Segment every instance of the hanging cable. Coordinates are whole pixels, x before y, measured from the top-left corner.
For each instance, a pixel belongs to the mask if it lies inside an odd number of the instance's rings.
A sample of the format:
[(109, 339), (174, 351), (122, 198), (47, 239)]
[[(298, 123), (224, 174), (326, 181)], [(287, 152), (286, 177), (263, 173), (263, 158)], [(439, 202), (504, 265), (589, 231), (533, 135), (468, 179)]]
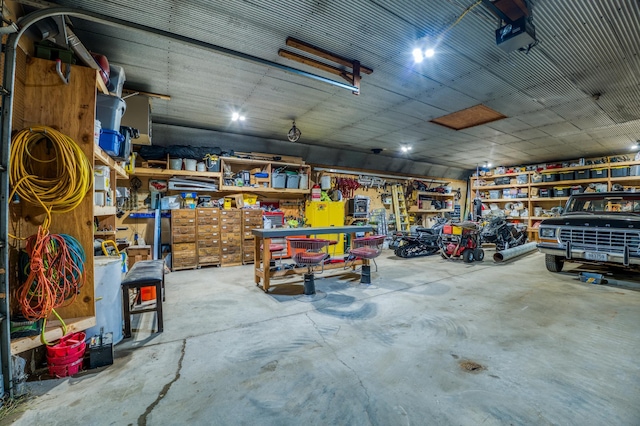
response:
[(23, 284), (18, 288), (17, 295), (23, 316), (30, 321), (49, 318), (56, 308), (72, 303), (75, 299), (84, 282), (86, 275), (84, 264), (86, 258), (85, 251), (77, 240), (70, 235), (62, 234), (50, 234), (43, 227), (39, 227), (38, 234), (28, 237), (26, 241), (26, 252), (29, 257), (29, 273)]
[(52, 213), (64, 213), (75, 209), (83, 200), (86, 194), (91, 190), (93, 173), (91, 163), (78, 144), (69, 137), (52, 128), (44, 126), (36, 126), (19, 131), (13, 138), (11, 148), (10, 184), (12, 188), (10, 199), (16, 194), (23, 200), (33, 205), (43, 207), (47, 215), (43, 224), (45, 229), (49, 228)]

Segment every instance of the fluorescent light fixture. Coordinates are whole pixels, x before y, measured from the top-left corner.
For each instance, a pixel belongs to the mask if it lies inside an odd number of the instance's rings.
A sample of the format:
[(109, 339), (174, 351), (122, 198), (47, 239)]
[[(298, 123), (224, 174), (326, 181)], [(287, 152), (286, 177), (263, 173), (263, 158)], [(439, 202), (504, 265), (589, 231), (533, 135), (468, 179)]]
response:
[(411, 150), (413, 148), (410, 146), (402, 146), (401, 148), (402, 152), (406, 152), (405, 153)]
[(414, 62), (417, 63), (421, 63), (423, 59), (423, 57), (422, 50), (419, 48), (415, 48), (412, 52), (412, 54), (414, 58)]
[(232, 121), (238, 121), (240, 116), (239, 117), (239, 113), (235, 112), (232, 115)]
[(429, 48), (424, 51), (424, 57), (429, 58), (433, 57), (435, 53), (435, 50), (433, 48)]
[(246, 117), (244, 115), (240, 115), (242, 116), (239, 116), (239, 120), (241, 121), (245, 121)]

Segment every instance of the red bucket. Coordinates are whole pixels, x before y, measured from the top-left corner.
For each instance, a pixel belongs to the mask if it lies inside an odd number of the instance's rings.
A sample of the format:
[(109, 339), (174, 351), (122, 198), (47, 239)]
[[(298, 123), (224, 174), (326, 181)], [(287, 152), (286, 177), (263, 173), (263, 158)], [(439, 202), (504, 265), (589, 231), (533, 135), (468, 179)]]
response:
[(81, 370), (83, 359), (81, 356), (80, 359), (68, 364), (60, 365), (48, 365), (49, 374), (56, 377), (60, 378), (70, 376), (76, 374)]
[(58, 343), (52, 346), (47, 346), (47, 356), (52, 358), (57, 357), (66, 357), (84, 353), (86, 346), (85, 339), (87, 335), (83, 332), (78, 332), (62, 337)]

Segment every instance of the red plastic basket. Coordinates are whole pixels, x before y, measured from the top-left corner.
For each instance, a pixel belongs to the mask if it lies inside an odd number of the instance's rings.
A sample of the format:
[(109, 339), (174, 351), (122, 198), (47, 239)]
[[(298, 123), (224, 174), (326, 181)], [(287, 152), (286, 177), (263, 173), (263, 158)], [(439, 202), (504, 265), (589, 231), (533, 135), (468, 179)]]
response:
[(81, 370), (82, 366), (83, 358), (81, 358), (71, 363), (62, 365), (48, 365), (49, 374), (56, 377), (60, 378), (70, 376), (76, 374)]
[(86, 336), (85, 332), (78, 332), (62, 337), (59, 342), (55, 345), (47, 347), (47, 357), (65, 357), (80, 353), (81, 351), (83, 354), (86, 346), (85, 340)]

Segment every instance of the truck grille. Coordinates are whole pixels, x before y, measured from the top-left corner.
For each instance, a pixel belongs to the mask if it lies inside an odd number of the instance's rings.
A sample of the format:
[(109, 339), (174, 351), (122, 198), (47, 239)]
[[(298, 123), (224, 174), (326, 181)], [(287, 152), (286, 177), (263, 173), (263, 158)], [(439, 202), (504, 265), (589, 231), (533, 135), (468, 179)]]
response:
[(574, 228), (562, 228), (560, 231), (560, 243), (571, 242), (572, 248), (581, 249), (592, 251), (598, 251), (614, 253), (623, 253), (625, 246), (628, 246), (631, 253), (637, 252), (640, 253), (640, 231), (630, 231), (610, 230), (596, 229)]

